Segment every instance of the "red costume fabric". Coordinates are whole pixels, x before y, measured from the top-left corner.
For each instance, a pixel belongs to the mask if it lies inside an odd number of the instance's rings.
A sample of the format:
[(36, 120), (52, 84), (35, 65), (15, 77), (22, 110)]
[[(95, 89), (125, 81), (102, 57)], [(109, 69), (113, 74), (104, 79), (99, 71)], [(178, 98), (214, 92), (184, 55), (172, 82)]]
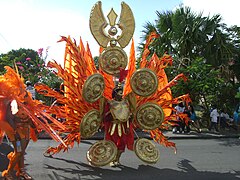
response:
[(121, 123), (123, 126), (121, 130), (122, 130), (122, 134), (120, 137), (117, 130), (117, 126), (113, 134), (111, 136), (111, 131), (113, 123), (113, 119), (114, 120), (111, 113), (110, 112), (110, 105), (108, 102), (105, 107), (104, 114), (104, 119), (105, 135), (105, 139), (114, 142), (118, 149), (118, 150), (122, 151), (126, 150), (125, 149), (126, 146), (129, 150), (133, 150), (134, 138), (133, 125), (131, 121), (129, 121), (129, 127), (127, 127), (127, 122), (123, 122)]

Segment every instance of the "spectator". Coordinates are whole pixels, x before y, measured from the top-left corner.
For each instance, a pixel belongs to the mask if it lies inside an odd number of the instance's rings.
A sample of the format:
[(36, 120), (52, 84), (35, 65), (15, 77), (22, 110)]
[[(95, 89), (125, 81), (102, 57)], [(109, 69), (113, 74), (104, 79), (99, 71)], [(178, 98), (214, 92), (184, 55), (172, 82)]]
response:
[(216, 105), (213, 105), (213, 106), (212, 110), (210, 114), (211, 119), (211, 123), (209, 129), (210, 132), (213, 127), (214, 127), (217, 133), (218, 132), (220, 131), (218, 130), (217, 126), (219, 114), (217, 110)]
[[(192, 125), (197, 129), (197, 133), (198, 131), (200, 134), (201, 130), (199, 123), (199, 120), (198, 122), (197, 117), (193, 106), (191, 104), (190, 106), (189, 104), (187, 113), (191, 121), (189, 122), (193, 124)], [(190, 128), (186, 127), (188, 128), (186, 129), (190, 131)]]
[[(177, 125), (173, 127), (173, 133), (182, 133), (182, 132), (184, 129), (184, 124), (180, 118), (178, 117)], [(177, 114), (184, 113), (185, 109), (184, 103), (182, 102), (181, 102), (175, 107), (176, 113)]]
[(230, 117), (226, 111), (226, 108), (224, 108), (220, 114), (220, 126), (223, 130), (230, 125), (227, 125), (232, 122), (233, 122), (233, 119), (231, 118)]
[(27, 84), (26, 90), (31, 93), (32, 97), (32, 99), (36, 99), (36, 92), (34, 87), (33, 87), (31, 82), (30, 81), (26, 81), (26, 86)]
[(237, 129), (238, 129), (240, 121), (240, 105), (239, 103), (236, 107), (233, 116), (234, 114), (233, 120), (234, 118), (234, 124), (236, 125)]

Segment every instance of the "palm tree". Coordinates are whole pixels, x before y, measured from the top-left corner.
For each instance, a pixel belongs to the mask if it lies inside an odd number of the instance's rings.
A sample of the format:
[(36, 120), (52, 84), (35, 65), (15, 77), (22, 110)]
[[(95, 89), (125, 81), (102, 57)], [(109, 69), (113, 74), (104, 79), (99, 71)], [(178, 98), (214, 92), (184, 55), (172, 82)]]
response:
[[(203, 17), (202, 13), (198, 14), (193, 13), (189, 7), (180, 7), (174, 11), (161, 12), (157, 11), (156, 13), (158, 17), (155, 24), (148, 22), (144, 25), (143, 35), (142, 40), (144, 41), (148, 35), (148, 34), (155, 30), (161, 37), (157, 39), (151, 44), (150, 49), (152, 53), (155, 52), (159, 55), (161, 55), (166, 52), (173, 54), (176, 58), (180, 59), (185, 58), (194, 59), (197, 57), (203, 57), (206, 61), (208, 63), (216, 67), (222, 64), (226, 64), (233, 55), (233, 47), (230, 41), (226, 25), (220, 23), (222, 19), (220, 15), (215, 15), (212, 17)], [(142, 45), (139, 46), (140, 52), (142, 48)]]
[[(190, 7), (183, 7), (181, 6), (174, 11), (156, 12), (157, 18), (154, 23), (147, 22), (144, 26), (142, 42), (139, 46), (140, 53), (142, 53), (144, 42), (149, 34), (154, 31), (161, 35), (153, 41), (149, 46), (151, 54), (155, 53), (159, 56), (161, 56), (165, 53), (171, 54), (174, 58), (173, 68), (170, 69), (171, 73), (169, 77), (173, 77), (177, 74), (182, 73), (183, 68), (190, 67), (194, 64), (195, 60), (200, 58), (205, 63), (211, 65), (212, 68), (221, 72), (221, 76), (224, 80), (223, 84), (225, 89), (237, 89), (237, 82), (239, 82), (240, 56), (240, 28), (235, 26), (230, 28), (228, 28), (226, 24), (221, 23), (222, 19), (219, 13), (213, 16), (204, 17), (201, 13), (197, 14), (191, 11)], [(219, 89), (217, 94), (228, 93), (231, 91), (227, 91)], [(220, 97), (226, 98), (222, 100), (227, 102), (226, 97), (228, 99), (230, 94), (224, 94)], [(231, 104), (232, 100), (228, 103)]]

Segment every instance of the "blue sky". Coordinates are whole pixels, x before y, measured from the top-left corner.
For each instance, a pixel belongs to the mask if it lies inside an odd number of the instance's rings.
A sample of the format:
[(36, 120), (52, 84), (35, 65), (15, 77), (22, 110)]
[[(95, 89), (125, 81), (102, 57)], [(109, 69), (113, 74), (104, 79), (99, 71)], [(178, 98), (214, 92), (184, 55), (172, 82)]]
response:
[[(49, 47), (49, 54), (48, 59), (54, 59), (60, 63), (63, 63), (64, 43), (57, 43), (61, 36), (67, 36), (69, 35), (79, 41), (80, 35), (85, 45), (88, 41), (93, 55), (98, 55), (98, 45), (92, 36), (89, 27), (89, 18), (91, 9), (97, 1), (95, 0), (0, 0), (0, 53), (6, 53), (12, 49), (27, 48), (36, 50), (40, 48), (45, 48)], [(231, 25), (236, 24), (240, 26), (239, 15), (239, 0), (155, 0), (124, 0), (131, 8), (134, 14), (136, 26), (134, 37), (136, 45), (139, 41), (144, 24), (148, 21), (153, 23), (156, 18), (156, 11), (165, 11), (172, 10), (182, 3), (190, 7), (197, 12), (203, 11), (205, 15), (219, 13), (223, 16), (226, 23)], [(122, 0), (102, 0), (102, 6), (104, 14), (107, 15), (112, 7), (119, 16), (120, 15), (121, 9), (121, 4)], [(126, 49), (128, 55), (128, 46)]]

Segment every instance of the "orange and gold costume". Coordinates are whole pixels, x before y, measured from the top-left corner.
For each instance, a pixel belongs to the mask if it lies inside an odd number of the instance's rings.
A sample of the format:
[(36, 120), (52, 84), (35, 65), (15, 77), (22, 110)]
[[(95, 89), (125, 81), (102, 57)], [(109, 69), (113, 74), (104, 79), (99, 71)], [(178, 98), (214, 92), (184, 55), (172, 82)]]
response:
[[(64, 80), (65, 91), (65, 95), (63, 95), (42, 84), (39, 84), (35, 87), (38, 92), (44, 92), (44, 95), (51, 97), (55, 97), (63, 106), (52, 106), (54, 107), (43, 106), (47, 113), (54, 114), (67, 120), (63, 123), (66, 127), (65, 131), (53, 126), (58, 132), (67, 134), (64, 141), (68, 146), (64, 146), (61, 144), (57, 147), (50, 147), (45, 153), (54, 154), (60, 152), (61, 150), (66, 151), (73, 146), (74, 142), (80, 143), (81, 137), (81, 132), (79, 132), (79, 128), (84, 115), (92, 109), (98, 109), (102, 112), (104, 111), (101, 104), (102, 103), (100, 99), (93, 103), (89, 103), (84, 100), (82, 93), (84, 81), (91, 75), (98, 72), (103, 75), (105, 83), (105, 89), (103, 95), (106, 100), (111, 101), (112, 91), (114, 87), (113, 77), (100, 70), (97, 70), (93, 62), (90, 50), (87, 46), (85, 50), (81, 39), (79, 46), (69, 38), (63, 37), (60, 41), (66, 41), (66, 53), (65, 64), (75, 64), (72, 66), (66, 66), (63, 69), (57, 62), (49, 62), (48, 66), (57, 69), (57, 73), (56, 74)], [(150, 61), (147, 61), (148, 51), (147, 46), (145, 46), (145, 53), (142, 58), (141, 63), (141, 67), (147, 67), (157, 72), (159, 83), (157, 91), (151, 96), (146, 98), (134, 95), (136, 99), (136, 105), (139, 106), (147, 102), (153, 102), (159, 104), (163, 109), (165, 117), (160, 127), (150, 131), (146, 130), (156, 142), (168, 146), (176, 148), (174, 143), (168, 141), (161, 131), (162, 129), (166, 129), (176, 121), (176, 114), (172, 114), (173, 110), (172, 105), (177, 104), (181, 101), (189, 102), (191, 101), (188, 94), (176, 98), (172, 98), (170, 87), (175, 86), (180, 78), (186, 80), (185, 76), (181, 74), (174, 78), (172, 81), (168, 82), (164, 69), (167, 65), (172, 63), (172, 57), (169, 55), (165, 55), (159, 59), (154, 53)], [(126, 97), (132, 93), (131, 87), (129, 82), (131, 75), (136, 69), (130, 65), (124, 88), (123, 97)], [(135, 57), (132, 55), (135, 54), (134, 47), (133, 42), (130, 54), (129, 64), (136, 64), (135, 63)], [(133, 121), (134, 125), (130, 125), (135, 129), (139, 126)], [(106, 127), (111, 125), (105, 123)]]
[[(146, 41), (143, 53), (140, 62), (140, 68), (136, 70), (136, 63), (134, 41), (132, 40), (129, 59), (123, 50), (131, 40), (133, 35), (135, 22), (130, 7), (123, 2), (119, 23), (116, 23), (117, 16), (112, 8), (108, 15), (109, 25), (107, 22), (101, 10), (101, 2), (99, 2), (92, 8), (90, 19), (90, 28), (93, 35), (100, 46), (99, 69), (97, 69), (88, 44), (85, 49), (81, 38), (79, 45), (69, 37), (62, 37), (59, 42), (66, 42), (64, 64), (64, 68), (55, 61), (48, 63), (48, 67), (57, 69), (56, 73), (64, 82), (64, 96), (45, 85), (40, 85), (35, 86), (37, 91), (47, 96), (56, 98), (63, 106), (46, 106), (42, 105), (42, 109), (46, 110), (47, 114), (56, 114), (56, 117), (67, 119), (63, 124), (67, 127), (64, 129), (54, 126), (52, 128), (66, 135), (64, 141), (67, 146), (61, 144), (56, 147), (50, 147), (45, 153), (54, 154), (60, 152), (61, 150), (66, 151), (73, 146), (75, 141), (79, 144), (82, 138), (88, 138), (98, 131), (98, 129), (103, 127), (105, 131), (105, 135), (104, 140), (92, 146), (88, 152), (87, 157), (91, 164), (98, 166), (106, 165), (109, 161), (105, 159), (99, 160), (103, 157), (109, 156), (111, 160), (118, 161), (121, 153), (127, 147), (131, 150), (137, 151), (138, 144), (134, 146), (134, 130), (140, 129), (148, 133), (154, 141), (167, 147), (173, 147), (175, 150), (175, 143), (169, 142), (162, 132), (162, 130), (167, 129), (177, 121), (177, 115), (172, 113), (174, 110), (173, 105), (177, 104), (181, 101), (189, 102), (191, 101), (188, 94), (176, 98), (172, 98), (171, 87), (176, 85), (179, 79), (187, 80), (183, 73), (175, 77), (172, 81), (168, 82), (167, 76), (164, 69), (168, 66), (172, 64), (172, 56), (165, 54), (161, 58), (154, 54), (150, 57), (150, 52), (148, 48), (153, 39), (159, 36), (157, 33), (151, 33)], [(123, 89), (121, 99), (117, 103), (112, 96), (112, 93), (119, 82)], [(157, 156), (153, 159), (146, 159), (147, 162), (155, 163), (158, 158), (158, 154), (154, 148), (153, 154)], [(117, 150), (122, 151), (115, 156), (111, 156), (112, 152), (116, 153)], [(145, 146), (145, 142), (150, 143), (144, 140), (142, 144), (140, 140), (140, 146)], [(125, 74), (125, 78), (120, 77), (121, 73)], [(107, 152), (106, 156), (100, 153)], [(119, 35), (117, 29), (121, 29)], [(147, 146), (146, 149), (152, 149)], [(98, 158), (98, 162), (94, 161)], [(99, 150), (96, 154), (93, 153)], [(112, 148), (105, 148), (109, 146)]]
[[(14, 168), (17, 172), (16, 175), (21, 177), (25, 179), (33, 179), (25, 172), (24, 165), (24, 153), (30, 139), (36, 142), (37, 138), (36, 133), (39, 131), (44, 130), (50, 134), (55, 140), (64, 142), (61, 139), (56, 133), (52, 133), (53, 131), (48, 124), (44, 113), (37, 107), (41, 104), (38, 100), (33, 100), (30, 93), (25, 90), (24, 80), (11, 68), (7, 66), (5, 67), (7, 71), (4, 75), (0, 76), (0, 135), (0, 140), (2, 140), (5, 134), (12, 143), (15, 151), (8, 154), (9, 161), (8, 169), (2, 172), (2, 176), (6, 179), (13, 179), (13, 173)], [(57, 124), (60, 128), (64, 129), (64, 126), (59, 123), (54, 119), (50, 118), (53, 122)], [(43, 122), (38, 118), (42, 118), (45, 122)]]

